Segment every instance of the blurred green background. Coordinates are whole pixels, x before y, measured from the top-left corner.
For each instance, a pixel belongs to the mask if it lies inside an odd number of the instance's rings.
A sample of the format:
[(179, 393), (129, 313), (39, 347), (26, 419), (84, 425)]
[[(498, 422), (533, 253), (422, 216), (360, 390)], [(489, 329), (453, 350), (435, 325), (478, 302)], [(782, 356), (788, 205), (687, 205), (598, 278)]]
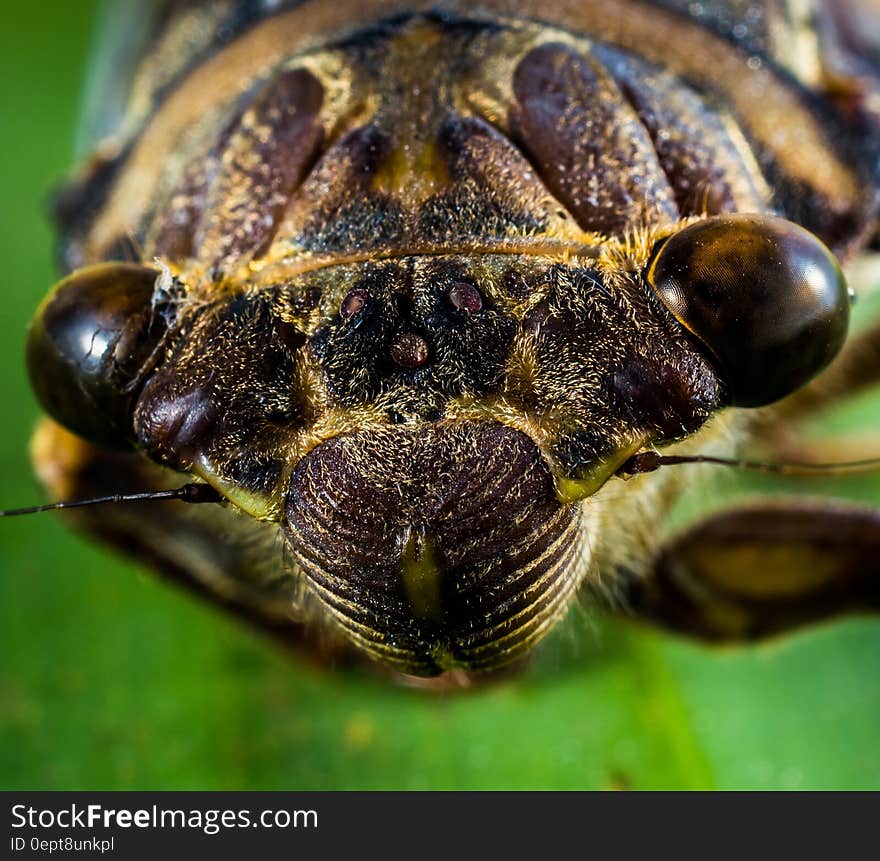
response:
[[(488, 690), (444, 697), (396, 687), (358, 671), (322, 672), (289, 659), (263, 640), (151, 578), (149, 573), (75, 537), (52, 514), (0, 523), (0, 789), (691, 788), (880, 788), (880, 621), (859, 619), (830, 625), (767, 646), (741, 651), (709, 651), (629, 625), (592, 619), (577, 611), (523, 676)], [(3, 284), (0, 307), (1, 507), (31, 504), (41, 499), (26, 456), (29, 433), (38, 413), (24, 374), (23, 345), (27, 320), (53, 279), (51, 233), (43, 213), (48, 192), (69, 167), (95, 6), (85, 0), (48, 2), (8, 5), (0, 39), (0, 147)], [(831, 492), (867, 500), (880, 500), (880, 479), (785, 486), (799, 492)], [(834, 427), (874, 426), (880, 415), (876, 399), (831, 417)], [(722, 485), (689, 501), (692, 509), (744, 490), (728, 476)]]

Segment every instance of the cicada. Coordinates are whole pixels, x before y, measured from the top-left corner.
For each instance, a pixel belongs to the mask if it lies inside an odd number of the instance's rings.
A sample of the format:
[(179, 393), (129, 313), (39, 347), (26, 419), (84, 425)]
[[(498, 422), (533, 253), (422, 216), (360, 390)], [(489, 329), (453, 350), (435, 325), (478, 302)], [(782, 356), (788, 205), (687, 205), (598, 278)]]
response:
[(75, 526), (155, 566), (213, 602), (306, 649), (359, 653), (409, 676), (488, 672), (524, 659), (579, 599), (708, 641), (733, 642), (766, 637), (840, 613), (878, 609), (878, 515), (869, 509), (782, 500), (720, 511), (664, 544), (663, 520), (685, 488), (704, 480), (710, 461), (735, 462), (756, 449), (782, 457), (800, 418), (876, 381), (880, 329), (846, 341), (852, 294), (842, 270), (871, 244), (877, 223), (880, 170), (875, 3), (777, 0), (489, 0), (204, 1), (139, 4), (124, 44), (132, 74), (113, 76), (97, 149), (57, 199), (64, 277), (36, 312), (26, 351), (33, 387), (47, 413), (32, 442), (36, 468), (54, 499), (75, 500), (139, 493), (150, 501), (81, 508)]

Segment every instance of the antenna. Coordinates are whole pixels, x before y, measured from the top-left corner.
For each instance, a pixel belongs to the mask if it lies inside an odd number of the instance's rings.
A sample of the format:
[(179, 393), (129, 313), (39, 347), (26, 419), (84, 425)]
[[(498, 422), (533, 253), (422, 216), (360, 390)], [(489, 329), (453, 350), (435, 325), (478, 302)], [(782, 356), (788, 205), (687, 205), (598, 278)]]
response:
[(773, 463), (703, 455), (681, 456), (664, 456), (653, 450), (632, 455), (615, 473), (621, 477), (627, 477), (652, 472), (664, 466), (688, 464), (711, 464), (781, 475), (805, 477), (816, 476), (829, 477), (843, 475), (862, 474), (880, 470), (880, 458), (876, 458), (832, 464), (822, 463)]
[(190, 483), (177, 488), (166, 490), (111, 495), (80, 500), (58, 502), (30, 507), (6, 510), (0, 510), (0, 517), (7, 517), (34, 514), (48, 511), (70, 509), (97, 505), (136, 502), (145, 502), (175, 500), (191, 504), (218, 503), (223, 500), (223, 496), (208, 484)]

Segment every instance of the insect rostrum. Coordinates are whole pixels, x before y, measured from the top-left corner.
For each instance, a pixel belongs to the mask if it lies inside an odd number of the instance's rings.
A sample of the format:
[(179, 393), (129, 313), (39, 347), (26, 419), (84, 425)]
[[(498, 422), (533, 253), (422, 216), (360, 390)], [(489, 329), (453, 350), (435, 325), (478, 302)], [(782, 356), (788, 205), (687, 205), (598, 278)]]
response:
[[(727, 456), (759, 439), (772, 413), (751, 408), (789, 402), (844, 349), (850, 301), (841, 268), (870, 240), (877, 214), (878, 148), (865, 55), (829, 4), (815, 3), (816, 55), (792, 66), (783, 46), (806, 24), (779, 2), (651, 2), (633, 0), (309, 3), (173, 3), (155, 16), (149, 53), (133, 66), (129, 113), (61, 198), (62, 257), (69, 273), (42, 306), (31, 329), (28, 358), (35, 389), (49, 415), (34, 441), (38, 468), (57, 497), (176, 486), (186, 475), (213, 486), (227, 503), (178, 509), (170, 505), (82, 510), (77, 525), (172, 572), (194, 588), (286, 637), (324, 643), (338, 636), (406, 674), (493, 669), (525, 656), (566, 612), (578, 592), (603, 594), (656, 622), (711, 639), (746, 639), (877, 603), (877, 572), (861, 562), (877, 539), (860, 512), (783, 508), (728, 512), (662, 549), (657, 538), (663, 515), (699, 469), (679, 466), (624, 482), (614, 477), (631, 456), (646, 449)], [(802, 539), (795, 553), (773, 557), (787, 570), (783, 589), (735, 567), (732, 549), (789, 546), (793, 523)], [(799, 552), (832, 553), (818, 526), (836, 517), (839, 544), (825, 579), (799, 577)], [(820, 74), (835, 62), (836, 86), (824, 88)], [(189, 47), (180, 51), (184, 15)]]

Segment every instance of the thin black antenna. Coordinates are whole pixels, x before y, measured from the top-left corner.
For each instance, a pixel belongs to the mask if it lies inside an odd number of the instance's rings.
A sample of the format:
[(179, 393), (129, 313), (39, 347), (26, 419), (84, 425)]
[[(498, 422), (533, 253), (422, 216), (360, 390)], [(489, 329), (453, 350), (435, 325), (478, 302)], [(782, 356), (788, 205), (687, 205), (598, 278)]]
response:
[(808, 477), (862, 474), (880, 470), (880, 458), (837, 463), (773, 463), (704, 455), (682, 456), (665, 456), (653, 451), (634, 454), (616, 471), (619, 476), (631, 476), (655, 471), (663, 466), (687, 464), (712, 464), (782, 475)]
[(18, 516), (56, 510), (70, 509), (96, 505), (150, 501), (175, 500), (193, 504), (218, 503), (223, 500), (223, 496), (208, 484), (190, 483), (177, 488), (167, 490), (111, 495), (81, 500), (65, 501), (18, 509), (0, 510), (0, 517)]

